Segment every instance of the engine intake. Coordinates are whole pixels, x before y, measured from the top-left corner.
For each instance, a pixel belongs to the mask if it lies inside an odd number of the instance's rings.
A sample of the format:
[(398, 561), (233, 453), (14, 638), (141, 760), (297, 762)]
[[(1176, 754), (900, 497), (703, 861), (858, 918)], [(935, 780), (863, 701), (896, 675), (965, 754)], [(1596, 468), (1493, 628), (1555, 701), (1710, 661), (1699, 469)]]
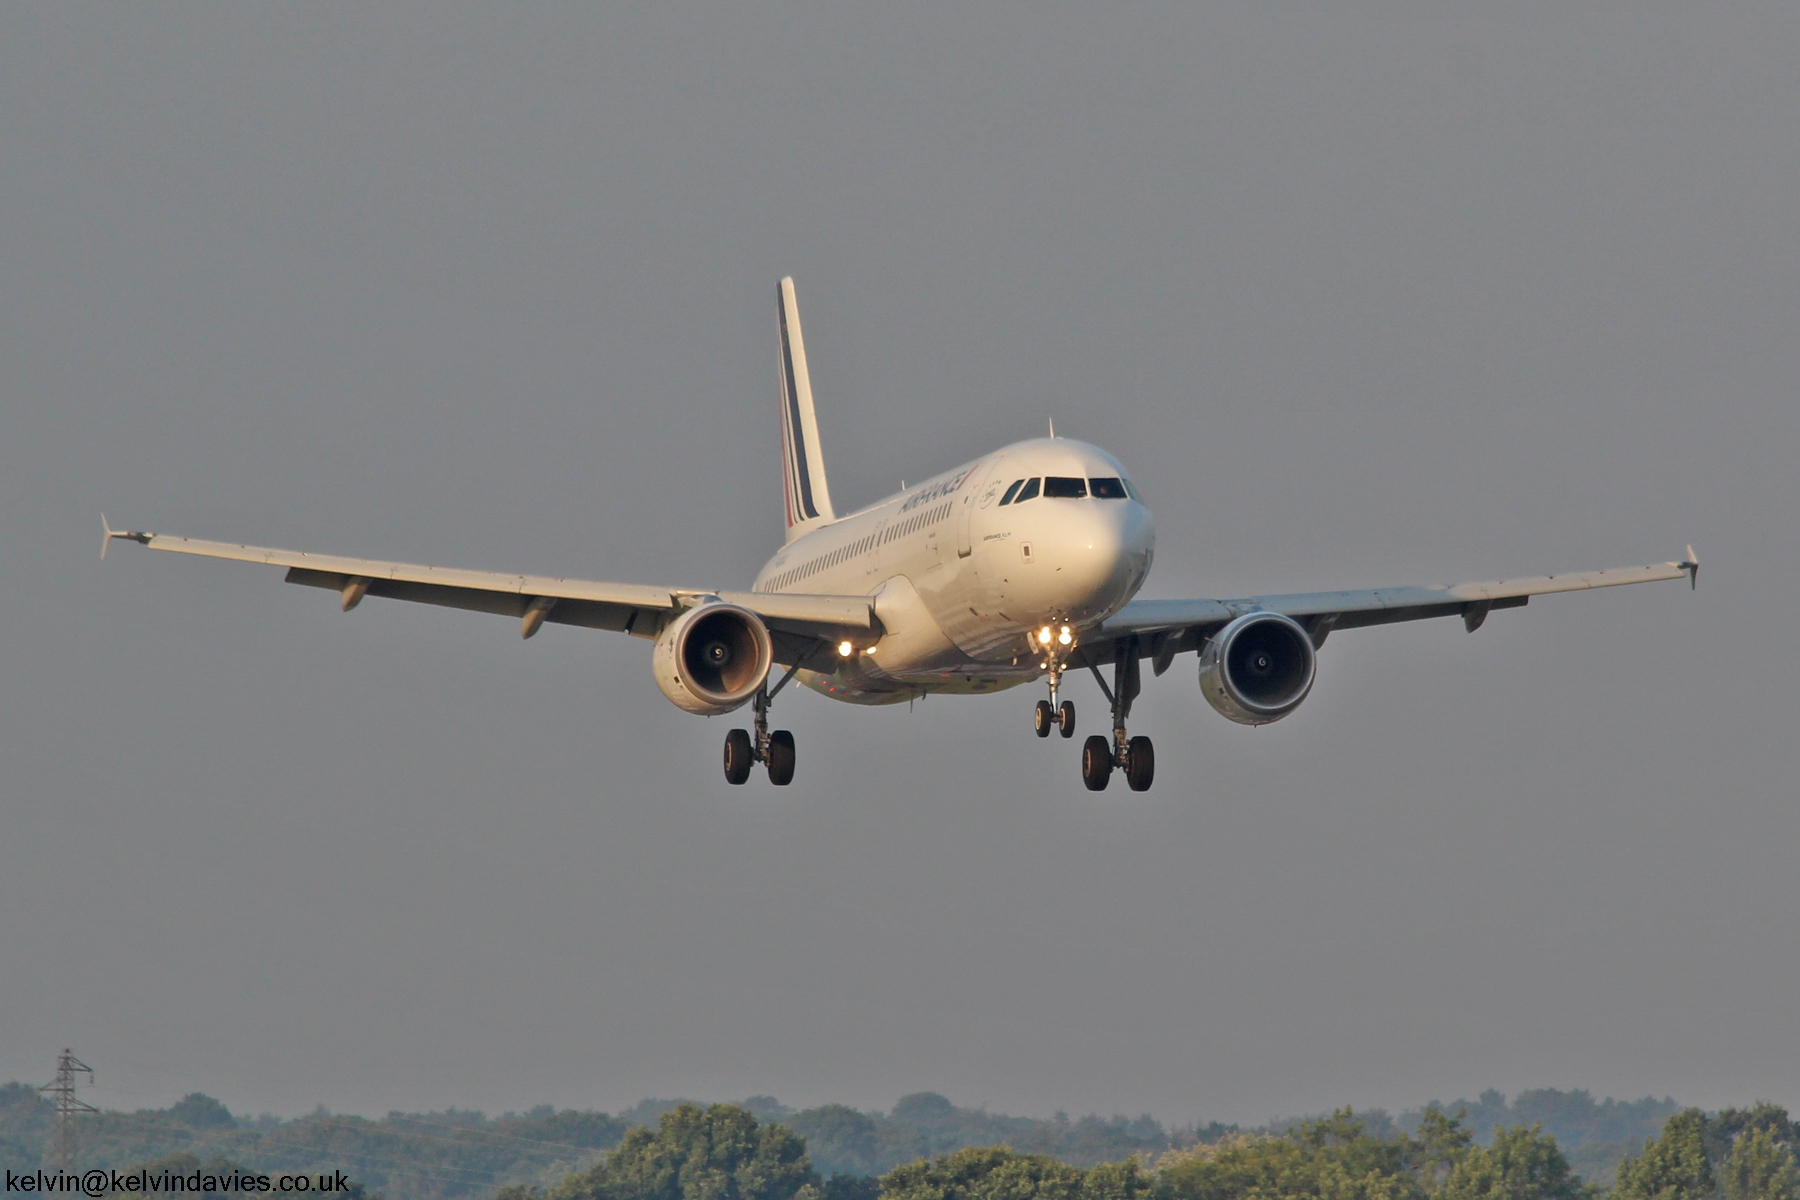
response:
[(1314, 681), (1316, 657), (1312, 639), (1296, 621), (1280, 613), (1254, 612), (1236, 618), (1212, 637), (1200, 655), (1199, 681), (1204, 698), (1220, 714), (1237, 723), (1251, 725), (1269, 724), (1291, 713), (1306, 698)]
[(734, 710), (750, 699), (764, 682), (772, 666), (772, 643), (766, 626), (756, 613), (733, 604), (714, 602), (691, 608), (671, 622), (658, 638), (652, 659), (658, 689), (682, 710), (702, 715), (719, 715)]

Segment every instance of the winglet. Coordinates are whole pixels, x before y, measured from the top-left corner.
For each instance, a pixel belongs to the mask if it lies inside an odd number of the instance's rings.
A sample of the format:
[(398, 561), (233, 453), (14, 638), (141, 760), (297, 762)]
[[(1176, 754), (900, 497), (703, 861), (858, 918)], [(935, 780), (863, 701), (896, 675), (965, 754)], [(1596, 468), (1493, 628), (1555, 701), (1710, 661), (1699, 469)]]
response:
[(153, 535), (145, 532), (118, 530), (113, 530), (102, 513), (102, 519), (105, 536), (103, 543), (102, 554), (103, 560), (112, 539), (123, 539), (135, 541), (148, 546)]
[(1686, 570), (1690, 579), (1690, 589), (1697, 589), (1697, 581), (1698, 561), (1691, 544), (1686, 547), (1686, 559), (1676, 565)]

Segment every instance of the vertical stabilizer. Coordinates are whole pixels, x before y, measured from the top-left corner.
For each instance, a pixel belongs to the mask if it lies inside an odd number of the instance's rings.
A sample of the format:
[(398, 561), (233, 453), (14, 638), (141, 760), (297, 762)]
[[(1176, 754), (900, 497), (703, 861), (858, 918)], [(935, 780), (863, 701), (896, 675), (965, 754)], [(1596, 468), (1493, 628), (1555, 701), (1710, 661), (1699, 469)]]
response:
[(780, 370), (784, 471), (785, 477), (787, 542), (835, 520), (824, 468), (793, 278), (780, 280)]

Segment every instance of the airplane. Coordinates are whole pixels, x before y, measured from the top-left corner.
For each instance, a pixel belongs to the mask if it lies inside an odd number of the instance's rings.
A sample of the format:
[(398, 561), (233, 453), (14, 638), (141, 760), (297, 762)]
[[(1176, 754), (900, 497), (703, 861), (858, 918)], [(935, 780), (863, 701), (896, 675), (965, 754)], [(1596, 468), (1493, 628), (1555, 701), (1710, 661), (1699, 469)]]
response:
[(1225, 599), (1136, 599), (1154, 561), (1155, 520), (1121, 461), (1096, 445), (1054, 435), (1010, 444), (840, 518), (830, 497), (793, 279), (779, 281), (779, 380), (787, 536), (746, 590), (691, 589), (475, 571), (297, 552), (106, 528), (104, 548), (120, 538), (156, 549), (285, 567), (286, 582), (335, 591), (345, 612), (374, 596), (511, 616), (529, 640), (547, 623), (623, 632), (654, 642), (650, 665), (656, 685), (674, 705), (693, 714), (720, 715), (751, 705), (752, 729), (733, 728), (724, 740), (723, 769), (729, 784), (742, 785), (759, 762), (773, 785), (790, 784), (796, 767), (792, 732), (768, 729), (772, 701), (792, 680), (834, 700), (866, 705), (903, 703), (930, 693), (985, 694), (1043, 680), (1048, 694), (1032, 708), (1035, 735), (1073, 737), (1077, 714), (1060, 689), (1068, 671), (1088, 670), (1111, 706), (1111, 735), (1090, 735), (1081, 749), (1081, 777), (1088, 790), (1104, 790), (1116, 768), (1133, 791), (1148, 791), (1156, 773), (1154, 744), (1126, 728), (1146, 660), (1160, 677), (1183, 652), (1196, 653), (1201, 694), (1218, 713), (1239, 725), (1262, 726), (1293, 713), (1313, 689), (1317, 654), (1333, 631), (1425, 618), (1460, 617), (1471, 634), (1497, 609), (1522, 607), (1532, 596), (1684, 577), (1696, 587), (1698, 564), (1690, 545), (1684, 560), (1626, 568), (1435, 587), (1416, 586)]

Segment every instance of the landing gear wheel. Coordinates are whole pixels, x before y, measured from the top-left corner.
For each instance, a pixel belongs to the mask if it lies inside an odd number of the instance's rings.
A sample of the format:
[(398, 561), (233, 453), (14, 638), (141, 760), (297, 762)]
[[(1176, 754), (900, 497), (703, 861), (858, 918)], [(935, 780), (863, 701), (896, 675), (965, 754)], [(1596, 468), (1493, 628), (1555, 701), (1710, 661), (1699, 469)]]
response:
[(1089, 791), (1100, 791), (1106, 788), (1114, 766), (1112, 746), (1107, 738), (1099, 735), (1092, 735), (1084, 743), (1081, 765), (1083, 782)]
[(1034, 731), (1039, 738), (1047, 738), (1056, 722), (1055, 712), (1047, 700), (1039, 700), (1034, 709)]
[(727, 735), (724, 746), (723, 763), (725, 777), (731, 785), (741, 785), (747, 781), (753, 765), (753, 753), (748, 732), (742, 729), (733, 729)]
[(1061, 737), (1065, 739), (1072, 738), (1075, 732), (1076, 724), (1075, 706), (1069, 701), (1063, 701), (1058, 712), (1057, 723)]
[(1131, 790), (1140, 792), (1149, 791), (1154, 778), (1155, 756), (1151, 739), (1145, 735), (1130, 738), (1128, 743), (1125, 770), (1127, 781)]
[(776, 786), (785, 786), (791, 782), (795, 769), (795, 746), (792, 732), (785, 730), (776, 730), (770, 736), (767, 754), (767, 765), (770, 782)]

